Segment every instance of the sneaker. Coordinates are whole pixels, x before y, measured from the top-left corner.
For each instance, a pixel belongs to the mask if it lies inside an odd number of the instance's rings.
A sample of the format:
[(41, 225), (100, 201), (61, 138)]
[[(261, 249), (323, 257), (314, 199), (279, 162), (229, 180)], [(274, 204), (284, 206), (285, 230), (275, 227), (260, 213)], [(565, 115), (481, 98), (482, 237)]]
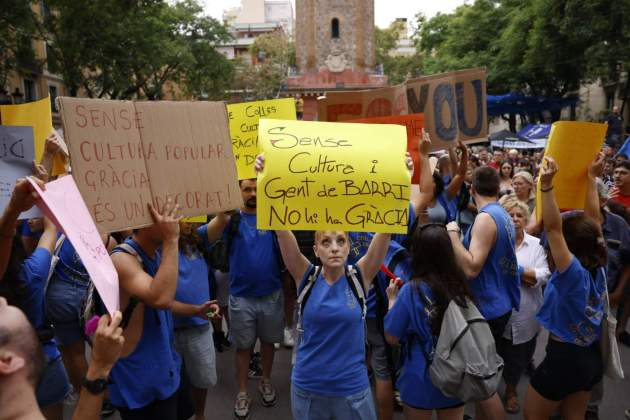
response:
[(113, 414), (116, 410), (115, 408), (109, 399), (105, 399), (103, 402), (101, 412), (101, 416), (103, 417), (107, 417)]
[(234, 420), (248, 420), (250, 417), (250, 411), (249, 411), (251, 400), (246, 392), (238, 392), (234, 408)]
[(261, 380), (258, 387), (258, 391), (261, 398), (261, 402), (263, 406), (268, 407), (274, 406), (277, 402), (277, 394), (275, 389), (269, 380)]
[(248, 374), (248, 378), (253, 379), (261, 378), (262, 376), (261, 358), (260, 353), (256, 352), (252, 356), (249, 366)]
[(624, 413), (627, 420), (628, 419), (630, 420), (630, 409), (626, 409)]
[(295, 345), (295, 341), (293, 335), (293, 329), (291, 328), (285, 327), (284, 330), (284, 336), (283, 345), (288, 348), (293, 348)]

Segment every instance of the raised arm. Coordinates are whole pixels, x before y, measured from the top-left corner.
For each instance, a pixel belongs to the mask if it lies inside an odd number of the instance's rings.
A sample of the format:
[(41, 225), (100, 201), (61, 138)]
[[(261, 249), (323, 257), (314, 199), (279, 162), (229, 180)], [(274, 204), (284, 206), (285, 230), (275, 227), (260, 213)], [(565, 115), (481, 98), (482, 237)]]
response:
[(460, 230), (456, 222), (450, 222), (447, 226), (447, 230), (451, 240), (455, 255), (468, 279), (472, 279), (478, 276), (496, 240), (497, 228), (496, 224), (490, 215), (486, 213), (481, 213), (476, 218), (472, 228), (471, 237), (471, 241), (468, 251), (463, 245), (459, 238)]
[[(13, 238), (15, 234), (17, 221), (20, 213), (31, 208), (39, 197), (28, 180), (22, 178), (17, 180), (16, 184), (11, 196), (9, 203), (5, 209), (3, 214), (0, 218), (0, 279), (4, 276), (10, 258)], [(44, 189), (44, 182), (35, 179), (40, 188)]]
[(571, 263), (572, 257), (562, 233), (562, 219), (555, 198), (553, 191), (553, 178), (558, 170), (557, 163), (550, 157), (545, 157), (543, 163), (540, 174), (542, 198), (542, 215), (544, 224), (544, 228), (548, 239), (552, 257), (554, 261), (556, 268), (559, 272), (565, 271)]
[(420, 167), (420, 190), (419, 194), (415, 196), (412, 202), (415, 214), (420, 218), (419, 223), (426, 223), (428, 218), (427, 213), (427, 208), (433, 197), (432, 188), (432, 177), (429, 160), (429, 154), (431, 143), (429, 134), (423, 129), (422, 132), (422, 136), (419, 142), (419, 153), (420, 159), (419, 163)]
[(208, 223), (207, 236), (208, 242), (211, 244), (218, 240), (221, 236), (226, 227), (229, 223), (230, 219), (229, 215), (225, 213), (219, 213)]
[(287, 269), (296, 283), (297, 287), (299, 287), (299, 285), (310, 264), (309, 260), (301, 253), (296, 239), (291, 231), (276, 231), (278, 241), (283, 260)]
[(357, 265), (360, 268), (363, 279), (365, 290), (368, 290), (370, 284), (380, 269), (380, 267), (383, 263), (389, 246), (391, 234), (375, 233), (365, 255), (358, 260)]
[(600, 152), (595, 158), (588, 168), (587, 181), (587, 192), (584, 211), (585, 215), (597, 222), (598, 226), (601, 226), (603, 219), (599, 203), (600, 205), (599, 195), (597, 191), (597, 177), (602, 174), (605, 159), (604, 154)]
[(456, 198), (465, 179), (467, 169), (468, 161), (468, 150), (466, 146), (459, 140), (457, 146), (457, 147), (461, 152), (461, 160), (457, 168), (456, 172), (447, 189), (447, 193), (449, 200)]
[(129, 296), (133, 296), (149, 306), (160, 309), (169, 309), (174, 301), (178, 275), (178, 258), (179, 218), (178, 213), (179, 205), (173, 205), (169, 199), (163, 210), (162, 214), (158, 213), (153, 206), (149, 205), (154, 222), (159, 228), (163, 237), (161, 256), (161, 262), (156, 274), (153, 278), (143, 270), (140, 264), (134, 256), (121, 252), (116, 253), (112, 255), (112, 260), (119, 274), (120, 286)]
[(57, 240), (57, 228), (47, 217), (43, 217), (43, 231), (41, 236), (38, 242), (37, 247), (46, 249), (52, 254), (54, 250)]

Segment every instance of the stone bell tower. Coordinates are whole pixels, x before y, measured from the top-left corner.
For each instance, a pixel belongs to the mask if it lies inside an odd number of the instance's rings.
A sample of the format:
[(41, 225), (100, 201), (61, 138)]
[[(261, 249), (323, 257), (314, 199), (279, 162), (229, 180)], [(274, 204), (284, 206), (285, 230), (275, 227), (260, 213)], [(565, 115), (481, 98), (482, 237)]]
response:
[(328, 91), (366, 89), (387, 86), (387, 77), (375, 73), (374, 0), (296, 0), (295, 41), (297, 65), (297, 74), (288, 78), (287, 93), (295, 94), (300, 93), (304, 98), (304, 110), (305, 120), (315, 116), (309, 110), (314, 105), (316, 97), (324, 94)]

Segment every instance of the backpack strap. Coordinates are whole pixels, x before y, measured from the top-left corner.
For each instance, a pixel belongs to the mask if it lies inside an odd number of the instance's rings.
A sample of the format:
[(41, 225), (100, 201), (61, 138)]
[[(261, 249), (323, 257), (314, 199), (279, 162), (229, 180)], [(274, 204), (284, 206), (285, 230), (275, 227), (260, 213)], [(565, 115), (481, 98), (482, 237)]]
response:
[(302, 321), (304, 308), (307, 300), (311, 293), (316, 280), (321, 272), (321, 266), (312, 266), (312, 267), (305, 281), (301, 284), (298, 296), (296, 301), (297, 309), (297, 320), (296, 327), (298, 331), (302, 332)]
[(348, 265), (345, 270), (346, 278), (353, 293), (358, 302), (360, 303), (362, 312), (362, 320), (365, 320), (366, 316), (367, 307), (366, 302), (366, 295), (362, 281), (362, 277), (360, 271), (356, 267), (352, 265)]
[[(121, 328), (124, 329), (128, 326), (132, 314), (134, 310), (140, 302), (135, 296), (131, 296), (128, 303), (127, 307), (122, 311), (122, 319), (120, 325)], [(130, 255), (135, 257), (143, 268), (144, 270), (144, 264), (142, 258), (133, 246), (132, 246), (124, 242), (117, 245), (112, 251), (112, 253), (119, 251)]]
[(51, 256), (51, 262), (46, 282), (44, 286), (44, 296), (46, 296), (49, 283), (57, 265), (59, 258), (60, 251), (64, 242), (66, 238), (65, 234), (61, 234), (57, 240)]

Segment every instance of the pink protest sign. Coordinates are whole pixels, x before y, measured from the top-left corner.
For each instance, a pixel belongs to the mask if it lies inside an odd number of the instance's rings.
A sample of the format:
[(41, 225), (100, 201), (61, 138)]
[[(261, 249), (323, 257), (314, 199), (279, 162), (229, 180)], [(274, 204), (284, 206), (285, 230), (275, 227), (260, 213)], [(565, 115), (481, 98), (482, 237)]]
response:
[(35, 182), (29, 178), (29, 180), (41, 197), (37, 205), (65, 234), (74, 247), (96, 287), (101, 298), (110, 314), (119, 309), (119, 292), (118, 275), (106, 248), (81, 196), (74, 180), (71, 176), (65, 176), (54, 181), (47, 183), (45, 191), (41, 190)]

